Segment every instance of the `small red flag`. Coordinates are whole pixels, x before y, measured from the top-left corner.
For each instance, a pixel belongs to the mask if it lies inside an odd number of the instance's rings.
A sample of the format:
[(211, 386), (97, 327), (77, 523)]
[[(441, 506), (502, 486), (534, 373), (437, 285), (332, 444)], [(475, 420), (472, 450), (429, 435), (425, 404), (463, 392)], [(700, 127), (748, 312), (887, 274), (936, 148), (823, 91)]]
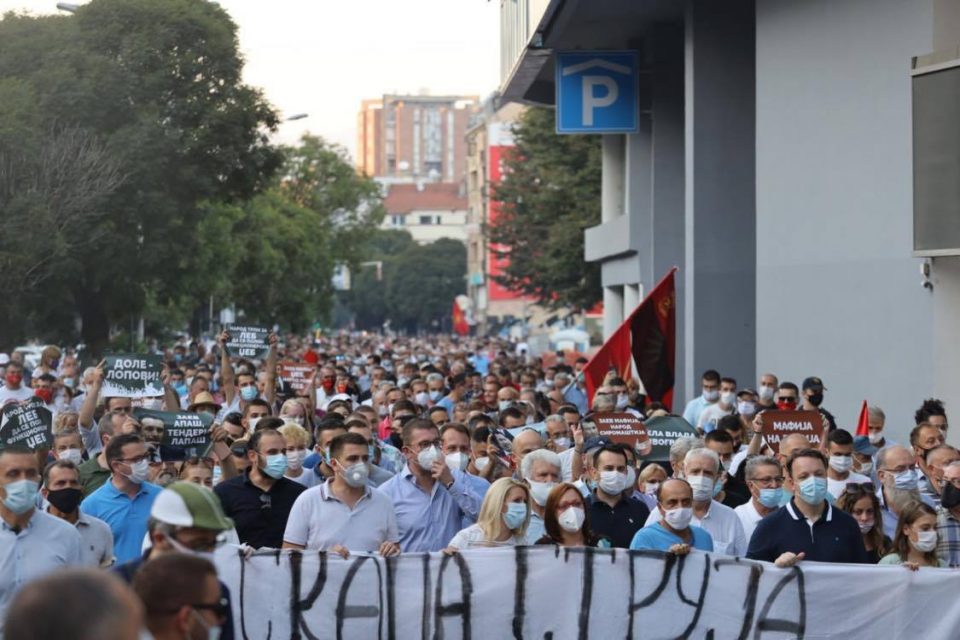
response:
[(864, 399), (858, 421), (855, 436), (869, 436), (868, 423), (868, 405), (866, 400)]
[(461, 336), (465, 336), (469, 334), (469, 327), (464, 310), (460, 306), (457, 301), (454, 301), (452, 309), (452, 323), (454, 332)]

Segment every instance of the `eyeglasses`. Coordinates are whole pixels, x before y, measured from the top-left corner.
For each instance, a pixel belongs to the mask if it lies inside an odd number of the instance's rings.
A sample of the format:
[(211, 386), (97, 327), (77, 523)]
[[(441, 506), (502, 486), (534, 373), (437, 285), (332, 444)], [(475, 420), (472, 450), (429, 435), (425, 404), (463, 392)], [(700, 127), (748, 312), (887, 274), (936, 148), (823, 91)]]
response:
[(226, 598), (220, 598), (217, 603), (207, 604), (208, 603), (193, 604), (187, 605), (196, 610), (208, 610), (210, 611), (221, 620), (225, 620), (229, 615), (230, 611), (229, 604)]
[(876, 490), (875, 485), (871, 482), (866, 482), (862, 483), (849, 483), (844, 487), (844, 492), (852, 494), (865, 493), (873, 494)]
[(769, 486), (771, 485), (778, 486), (782, 484), (785, 479), (781, 476), (772, 477), (754, 478), (750, 480), (760, 486)]

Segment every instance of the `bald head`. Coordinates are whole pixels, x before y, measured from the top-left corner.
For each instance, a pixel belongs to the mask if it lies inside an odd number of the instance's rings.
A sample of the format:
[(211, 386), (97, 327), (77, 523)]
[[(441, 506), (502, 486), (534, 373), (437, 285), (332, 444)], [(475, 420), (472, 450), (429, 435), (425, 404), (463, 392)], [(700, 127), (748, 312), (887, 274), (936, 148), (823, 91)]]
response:
[(781, 440), (779, 451), (781, 456), (785, 458), (789, 457), (795, 450), (810, 448), (812, 446), (806, 436), (799, 434), (790, 434)]
[(513, 441), (513, 453), (518, 467), (526, 454), (537, 449), (543, 448), (544, 444), (541, 435), (536, 431), (532, 429), (526, 429), (516, 436)]
[(662, 483), (657, 492), (658, 501), (661, 512), (672, 509), (684, 507), (692, 507), (693, 499), (692, 489), (686, 481), (681, 479), (668, 479)]

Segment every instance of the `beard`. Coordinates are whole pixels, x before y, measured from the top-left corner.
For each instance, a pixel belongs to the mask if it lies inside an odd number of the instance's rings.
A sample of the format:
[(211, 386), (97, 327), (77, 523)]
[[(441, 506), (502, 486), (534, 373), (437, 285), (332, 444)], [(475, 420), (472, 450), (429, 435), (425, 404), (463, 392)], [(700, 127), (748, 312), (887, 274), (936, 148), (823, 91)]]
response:
[(921, 497), (919, 489), (905, 490), (893, 488), (886, 488), (886, 496), (890, 506), (898, 513), (908, 504), (912, 502), (921, 502)]

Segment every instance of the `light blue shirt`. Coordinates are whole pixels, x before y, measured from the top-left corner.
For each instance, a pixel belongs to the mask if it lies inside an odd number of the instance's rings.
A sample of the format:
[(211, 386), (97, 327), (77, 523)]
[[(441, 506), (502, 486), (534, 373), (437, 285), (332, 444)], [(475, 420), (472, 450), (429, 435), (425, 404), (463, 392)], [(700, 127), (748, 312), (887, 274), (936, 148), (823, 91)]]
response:
[(110, 527), (114, 540), (114, 552), (117, 565), (134, 560), (141, 556), (143, 540), (147, 532), (147, 525), (153, 501), (162, 489), (158, 486), (147, 482), (142, 483), (138, 492), (132, 500), (113, 485), (112, 477), (104, 485), (85, 498), (81, 504), (82, 511), (107, 523)]
[(454, 480), (448, 491), (439, 481), (435, 482), (429, 494), (416, 484), (416, 478), (407, 466), (402, 471), (378, 488), (389, 497), (394, 505), (400, 537), (400, 545), (403, 552), (429, 552), (442, 550), (460, 530), (463, 517), (477, 518), (483, 498), (475, 491), (473, 482), (468, 480), (465, 473), (451, 469)]
[(533, 545), (545, 535), (545, 523), (542, 517), (535, 512), (532, 512), (531, 515), (526, 532), (526, 544)]
[(574, 381), (563, 390), (563, 398), (566, 403), (573, 404), (581, 415), (588, 414), (589, 408), (586, 395), (578, 388)]
[[(685, 544), (681, 538), (667, 531), (659, 522), (642, 528), (636, 532), (629, 547), (632, 550), (647, 550), (668, 551), (670, 547), (676, 544)], [(699, 527), (691, 525), (689, 528), (692, 534), (692, 547), (704, 551), (713, 552), (713, 539), (708, 532)]]
[(54, 572), (63, 567), (83, 564), (81, 537), (75, 527), (66, 521), (36, 509), (26, 527), (16, 534), (5, 520), (0, 519), (0, 638), (3, 634), (3, 622), (9, 602), (24, 584)]
[[(898, 522), (899, 516), (890, 509), (883, 494), (883, 490), (882, 485), (875, 491), (881, 506), (884, 534), (892, 540), (895, 538), (896, 529)], [(920, 492), (920, 500), (932, 508), (937, 508), (931, 499)]]
[(455, 403), (448, 395), (439, 400), (435, 405), (445, 408), (448, 415), (452, 420)]
[(701, 395), (688, 402), (683, 413), (683, 417), (691, 426), (696, 426), (699, 420), (700, 414), (710, 403)]
[[(471, 486), (474, 491), (479, 497), (482, 502), (491, 484), (486, 479), (472, 474), (468, 472), (464, 472), (465, 479)], [(465, 528), (476, 522), (476, 517), (470, 517), (465, 514), (462, 519), (461, 526)]]

